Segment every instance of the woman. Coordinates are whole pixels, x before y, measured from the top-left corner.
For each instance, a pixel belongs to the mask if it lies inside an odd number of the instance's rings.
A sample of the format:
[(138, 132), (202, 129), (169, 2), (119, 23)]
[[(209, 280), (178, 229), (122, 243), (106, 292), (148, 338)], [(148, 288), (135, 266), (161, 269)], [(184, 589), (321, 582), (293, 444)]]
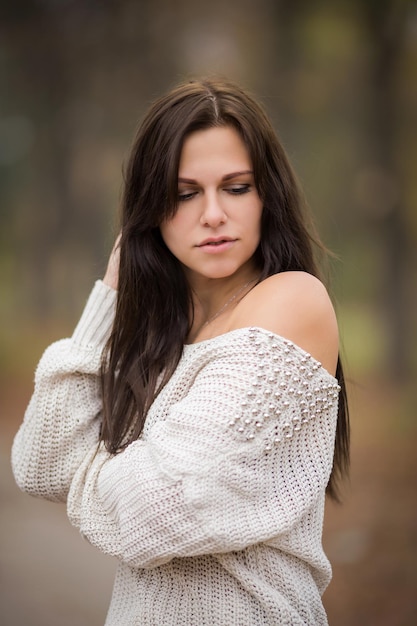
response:
[(67, 503), (69, 519), (91, 543), (120, 560), (106, 625), (237, 625), (326, 624), (321, 597), (332, 573), (321, 545), (325, 492), (337, 499), (337, 483), (348, 468), (349, 434), (344, 382), (338, 358), (338, 330), (333, 307), (319, 278), (313, 250), (319, 247), (308, 228), (299, 191), (285, 153), (259, 104), (235, 85), (206, 80), (181, 85), (153, 104), (139, 129), (126, 174), (120, 240), (115, 244), (104, 279), (96, 283), (73, 337), (50, 345), (38, 366), (34, 393), (13, 448), (13, 467), (18, 486), (32, 494)]

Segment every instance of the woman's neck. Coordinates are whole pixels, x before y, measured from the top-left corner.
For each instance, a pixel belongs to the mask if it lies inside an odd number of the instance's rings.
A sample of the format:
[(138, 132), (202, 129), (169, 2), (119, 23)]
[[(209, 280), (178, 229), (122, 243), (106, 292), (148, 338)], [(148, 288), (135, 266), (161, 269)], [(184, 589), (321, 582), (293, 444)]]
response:
[(192, 287), (193, 297), (193, 323), (187, 342), (191, 343), (210, 338), (227, 331), (229, 317), (239, 303), (258, 281), (260, 272), (252, 272), (239, 273), (239, 276), (234, 275), (225, 279), (212, 279), (196, 288)]

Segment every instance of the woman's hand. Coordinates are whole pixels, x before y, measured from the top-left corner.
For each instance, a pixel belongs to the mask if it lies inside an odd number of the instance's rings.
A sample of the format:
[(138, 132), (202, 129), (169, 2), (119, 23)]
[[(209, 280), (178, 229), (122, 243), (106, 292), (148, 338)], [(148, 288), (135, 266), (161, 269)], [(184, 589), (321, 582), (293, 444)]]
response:
[(111, 252), (103, 282), (110, 287), (116, 290), (118, 289), (119, 261), (120, 257), (120, 244), (121, 234), (119, 234)]

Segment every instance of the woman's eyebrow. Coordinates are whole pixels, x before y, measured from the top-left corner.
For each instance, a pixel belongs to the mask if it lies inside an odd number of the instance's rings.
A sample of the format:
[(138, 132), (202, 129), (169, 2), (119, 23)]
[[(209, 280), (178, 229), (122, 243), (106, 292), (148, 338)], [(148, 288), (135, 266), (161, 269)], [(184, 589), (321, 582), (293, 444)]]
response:
[(196, 185), (197, 183), (197, 181), (196, 180), (180, 177), (178, 179), (178, 183), (183, 183), (187, 184)]
[(242, 170), (244, 171), (239, 171), (228, 174), (223, 177), (222, 180), (225, 181), (233, 179), (243, 175), (253, 175), (253, 171), (249, 170)]
[[(244, 175), (253, 175), (253, 171), (251, 170), (243, 170), (241, 171), (233, 172), (226, 175), (222, 177), (222, 181), (227, 181), (238, 177)], [(180, 183), (194, 185), (198, 184), (196, 180), (183, 177), (178, 177), (178, 183)]]

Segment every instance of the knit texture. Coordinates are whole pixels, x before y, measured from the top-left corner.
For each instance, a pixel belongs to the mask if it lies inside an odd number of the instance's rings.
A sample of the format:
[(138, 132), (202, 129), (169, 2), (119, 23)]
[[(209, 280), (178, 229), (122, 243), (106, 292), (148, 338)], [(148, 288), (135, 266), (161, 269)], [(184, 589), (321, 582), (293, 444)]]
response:
[(328, 624), (320, 596), (331, 578), (331, 568), (321, 546), (325, 492), (332, 468), (339, 384), (317, 361), (299, 347), (281, 337), (260, 328), (242, 328), (199, 343), (185, 346), (177, 370), (150, 407), (142, 436), (121, 453), (111, 458), (103, 446), (97, 447), (102, 407), (99, 374), (102, 350), (114, 318), (115, 293), (98, 280), (72, 338), (59, 341), (48, 348), (37, 367), (34, 393), (13, 446), (12, 463), (17, 484), (28, 493), (57, 501), (67, 501), (69, 519), (94, 546), (120, 560), (106, 626), (228, 626)]

